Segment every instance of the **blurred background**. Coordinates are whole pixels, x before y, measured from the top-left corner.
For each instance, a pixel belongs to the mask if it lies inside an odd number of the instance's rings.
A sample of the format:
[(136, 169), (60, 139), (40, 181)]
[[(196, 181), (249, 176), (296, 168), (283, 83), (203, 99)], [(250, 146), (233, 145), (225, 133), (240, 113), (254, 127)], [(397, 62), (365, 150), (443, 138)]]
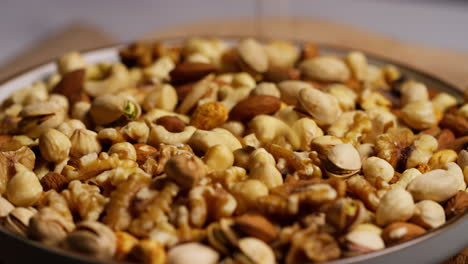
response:
[[(0, 0), (0, 65), (15, 61), (20, 53), (24, 57), (35, 55), (25, 52), (43, 42), (57, 36), (78, 25), (79, 29), (94, 30), (105, 36), (106, 41), (95, 39), (96, 47), (105, 42), (114, 42), (129, 41), (146, 35), (150, 32), (157, 32), (171, 27), (205, 21), (215, 21), (219, 19), (253, 19), (260, 16), (265, 17), (277, 16), (294, 18), (301, 17), (317, 18), (357, 27), (408, 43), (414, 43), (456, 51), (468, 52), (468, 0), (291, 0), (287, 1), (277, 0), (173, 0), (169, 1), (155, 0), (82, 0), (78, 1), (66, 0)], [(88, 40), (86, 47), (93, 47), (93, 40)], [(80, 41), (81, 35), (74, 33), (78, 39), (72, 41)]]

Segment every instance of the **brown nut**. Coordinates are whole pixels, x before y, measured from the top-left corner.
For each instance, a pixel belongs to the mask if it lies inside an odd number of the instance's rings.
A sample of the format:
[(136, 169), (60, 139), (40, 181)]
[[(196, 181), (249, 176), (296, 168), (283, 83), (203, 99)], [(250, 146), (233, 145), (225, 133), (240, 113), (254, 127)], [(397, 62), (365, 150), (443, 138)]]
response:
[(197, 81), (201, 79), (207, 75), (215, 71), (216, 69), (215, 65), (207, 63), (193, 62), (185, 62), (183, 63), (177, 64), (175, 68), (170, 72), (171, 82), (175, 84), (183, 84)]
[(403, 222), (396, 222), (391, 224), (384, 229), (382, 233), (382, 237), (386, 243), (386, 244), (390, 245), (399, 243), (407, 241), (422, 235), (426, 232), (424, 228), (414, 224)]
[(230, 115), (230, 119), (245, 122), (249, 121), (253, 118), (258, 115), (267, 114), (272, 114), (279, 110), (281, 106), (281, 101), (277, 98), (272, 96), (264, 95), (258, 95), (254, 96), (251, 96), (241, 101), (231, 110)]
[(157, 152), (157, 149), (151, 145), (145, 144), (139, 143), (141, 144), (135, 144), (134, 147), (136, 151), (137, 157), (137, 162), (138, 164), (142, 164), (156, 152)]
[(141, 263), (148, 264), (166, 264), (166, 254), (163, 246), (158, 241), (151, 239), (143, 239), (134, 246), (129, 253), (126, 259), (132, 261), (137, 261)]
[(73, 71), (65, 73), (62, 77), (59, 83), (53, 88), (52, 93), (56, 93), (64, 95), (69, 101), (71, 106), (77, 102), (81, 101), (85, 101), (89, 102), (89, 96), (83, 91), (83, 87), (85, 79), (85, 69), (78, 69)]
[(185, 128), (185, 123), (177, 117), (175, 116), (164, 116), (162, 117), (161, 117), (156, 120), (156, 124), (159, 125), (163, 126), (167, 131), (175, 133), (182, 132)]
[(186, 189), (190, 189), (196, 185), (206, 174), (206, 168), (202, 160), (195, 156), (178, 155), (169, 159), (165, 166), (164, 170), (168, 177), (173, 180), (183, 188)]
[(267, 243), (271, 242), (277, 237), (277, 233), (276, 229), (271, 222), (264, 217), (260, 215), (252, 214), (245, 214), (235, 218), (234, 221), (235, 225), (234, 227), (244, 233), (248, 235), (262, 240)]
[(116, 252), (114, 256), (115, 259), (120, 260), (124, 259), (131, 250), (138, 244), (139, 240), (135, 237), (129, 233), (122, 231), (117, 231), (116, 233), (115, 231), (116, 241)]
[(44, 190), (44, 191), (48, 191), (52, 189), (57, 191), (59, 192), (67, 187), (68, 183), (69, 182), (67, 178), (61, 174), (54, 172), (50, 172), (45, 175), (45, 176), (41, 178), (40, 182)]
[(452, 217), (461, 214), (467, 210), (468, 208), (468, 192), (464, 191), (458, 191), (457, 194), (448, 201), (445, 207), (445, 213), (447, 217)]

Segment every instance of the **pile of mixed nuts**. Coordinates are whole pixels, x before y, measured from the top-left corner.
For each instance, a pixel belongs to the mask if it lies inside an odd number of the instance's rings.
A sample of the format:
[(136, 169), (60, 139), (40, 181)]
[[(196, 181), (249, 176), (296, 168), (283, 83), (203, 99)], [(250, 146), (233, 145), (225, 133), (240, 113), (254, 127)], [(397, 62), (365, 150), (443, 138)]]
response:
[(193, 38), (180, 45), (166, 45), (162, 43), (136, 43), (120, 50), (121, 63), (87, 64), (78, 52), (67, 53), (57, 61), (58, 73), (13, 93), (0, 107), (0, 220), (3, 228), (24, 237), (98, 258), (144, 263), (235, 263), (254, 264), (321, 262), (376, 251), (414, 238), (442, 225), (449, 219), (464, 212), (468, 205), (468, 103), (463, 104), (452, 95), (433, 90), (422, 83), (408, 78), (392, 65), (378, 67), (368, 63), (364, 53), (352, 51), (344, 57), (320, 54), (318, 47), (309, 43), (301, 46), (282, 41), (260, 43), (253, 39), (244, 39), (233, 47), (218, 39)]

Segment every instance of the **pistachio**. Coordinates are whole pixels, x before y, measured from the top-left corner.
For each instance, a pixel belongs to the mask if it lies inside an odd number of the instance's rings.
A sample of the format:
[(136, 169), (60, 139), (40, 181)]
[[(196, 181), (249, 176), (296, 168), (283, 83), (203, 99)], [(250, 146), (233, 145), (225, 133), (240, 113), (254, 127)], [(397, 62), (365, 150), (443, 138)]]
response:
[(354, 254), (362, 254), (367, 253), (385, 248), (384, 242), (380, 235), (370, 231), (364, 230), (354, 230), (345, 235), (347, 248)]
[(233, 223), (232, 219), (222, 219), (217, 223), (213, 223), (208, 226), (207, 231), (207, 239), (209, 244), (217, 250), (224, 254), (228, 254), (233, 248), (237, 247), (238, 241), (239, 240), (238, 235), (232, 228)]
[(38, 213), (31, 218), (29, 224), (28, 232), (28, 237), (34, 240), (39, 241), (47, 245), (56, 245), (64, 239), (70, 231), (71, 232), (74, 228), (74, 223), (65, 218), (60, 214), (53, 209), (48, 207), (44, 207), (38, 211)]
[(239, 240), (238, 244), (239, 250), (240, 248), (241, 253), (234, 256), (235, 259), (241, 263), (248, 264), (246, 263), (263, 264), (272, 264), (276, 263), (275, 256), (272, 249), (264, 242), (256, 238), (251, 237), (247, 237)]
[(268, 57), (264, 47), (254, 39), (248, 38), (250, 39), (245, 39), (241, 41), (238, 45), (237, 50), (242, 60), (251, 68), (257, 72), (263, 73), (263, 72), (267, 71), (268, 67)]
[(77, 224), (76, 228), (73, 232), (69, 233), (61, 245), (66, 249), (72, 250), (87, 255), (94, 256), (101, 259), (106, 259), (112, 257), (116, 250), (116, 238), (114, 232), (108, 227), (100, 222), (90, 221), (84, 221)]
[(15, 207), (5, 218), (1, 219), (1, 224), (4, 228), (13, 233), (26, 238), (26, 233), (29, 223), (30, 219), (34, 216), (37, 211), (33, 208)]
[(169, 250), (167, 258), (167, 263), (170, 264), (200, 263), (213, 264), (217, 264), (220, 257), (218, 253), (209, 247), (206, 246), (199, 243), (187, 243), (176, 246)]
[(297, 104), (298, 96), (300, 91), (305, 88), (310, 89), (314, 89), (314, 87), (310, 84), (304, 81), (294, 80), (286, 80), (279, 83), (278, 86), (281, 96), (281, 100), (288, 104), (292, 105), (296, 105)]
[(53, 128), (57, 127), (64, 121), (65, 115), (65, 110), (62, 105), (61, 105), (56, 102), (40, 102), (25, 106), (19, 115), (23, 118), (18, 124), (19, 132), (25, 134), (30, 137), (35, 138), (39, 137), (41, 134), (49, 128)]
[(338, 178), (347, 177), (351, 176), (357, 173), (361, 168), (361, 161), (360, 156), (357, 150), (350, 144), (339, 144), (334, 146), (328, 151), (327, 158), (325, 162), (326, 171), (329, 176)]
[(341, 60), (335, 57), (323, 56), (304, 60), (300, 65), (299, 68), (307, 79), (314, 80), (322, 81), (339, 82), (343, 82), (349, 79), (351, 75), (350, 71), (345, 63)]
[(362, 202), (358, 200), (354, 200), (350, 198), (346, 197), (347, 198), (341, 198), (332, 203), (326, 210), (326, 217), (327, 221), (334, 226), (340, 231), (344, 231), (348, 229), (353, 229), (353, 227), (358, 225), (368, 220), (370, 216), (367, 210)]
[(95, 98), (93, 101), (89, 112), (93, 120), (97, 124), (102, 125), (111, 123), (123, 117), (128, 120), (132, 120), (138, 118), (141, 113), (141, 109), (138, 103), (133, 100), (122, 96), (118, 96), (106, 94)]
[(337, 99), (333, 96), (315, 89), (301, 89), (298, 95), (298, 100), (301, 108), (308, 114), (313, 117), (316, 122), (320, 125), (326, 126), (331, 124), (336, 121), (342, 112)]
[(71, 146), (71, 142), (67, 136), (55, 129), (52, 128), (45, 131), (39, 138), (39, 148), (41, 152), (42, 157), (48, 161), (55, 162), (59, 162), (64, 160), (68, 158)]

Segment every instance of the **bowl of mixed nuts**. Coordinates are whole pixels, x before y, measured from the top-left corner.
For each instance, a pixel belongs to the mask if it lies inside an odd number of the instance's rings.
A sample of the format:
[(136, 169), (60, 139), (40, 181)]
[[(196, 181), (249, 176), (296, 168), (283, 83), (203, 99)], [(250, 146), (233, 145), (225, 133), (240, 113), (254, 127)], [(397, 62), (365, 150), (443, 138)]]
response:
[(328, 262), (333, 263), (439, 263), (467, 246), (468, 208), (468, 95), (433, 77), (407, 67), (356, 51), (291, 41), (259, 41), (252, 39), (189, 38), (111, 47), (84, 53), (70, 52), (51, 62), (24, 73), (2, 84), (0, 116), (0, 239), (5, 248), (0, 260), (9, 263), (29, 263), (40, 258), (53, 263), (83, 262), (88, 263), (234, 263), (255, 264)]

